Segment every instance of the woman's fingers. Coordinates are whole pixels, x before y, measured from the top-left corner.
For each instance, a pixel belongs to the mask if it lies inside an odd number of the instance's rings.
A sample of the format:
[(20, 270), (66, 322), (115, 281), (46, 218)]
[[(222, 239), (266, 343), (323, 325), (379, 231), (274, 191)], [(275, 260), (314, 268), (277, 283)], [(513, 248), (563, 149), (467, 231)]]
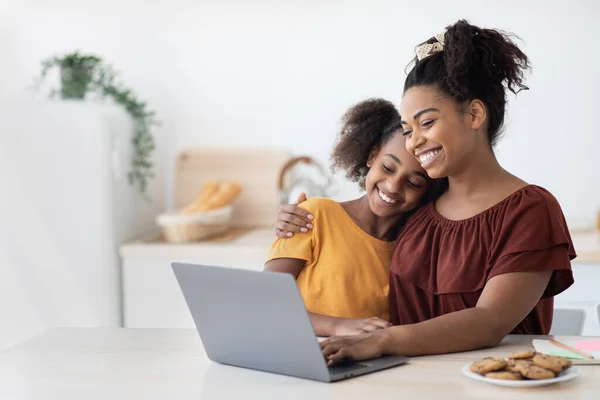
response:
[(284, 238), (289, 238), (295, 233), (305, 233), (314, 227), (311, 218), (315, 219), (310, 213), (298, 207), (288, 204), (280, 206), (275, 226), (275, 233), (277, 237)]
[[(287, 238), (292, 237), (294, 233), (305, 233), (314, 227), (312, 221), (315, 217), (307, 211), (299, 207), (295, 204), (284, 204), (279, 207), (276, 219), (275, 230), (276, 236), (280, 238)], [(306, 196), (303, 192), (298, 198), (298, 202), (306, 200)]]
[(284, 204), (279, 207), (278, 215), (283, 214), (292, 214), (305, 219), (305, 220), (309, 221), (314, 219), (314, 216), (307, 211), (293, 204)]
[(276, 228), (275, 231), (276, 236), (280, 238), (288, 238), (293, 236), (293, 233), (289, 232), (286, 232)]
[[(280, 230), (285, 232), (288, 233), (303, 233), (302, 229), (306, 229), (307, 228), (302, 228), (296, 225), (281, 221), (276, 222), (276, 230)], [(292, 235), (287, 235), (290, 236)]]
[(340, 361), (344, 359), (352, 359), (352, 356), (350, 351), (347, 347), (343, 347), (336, 350), (337, 351), (332, 351), (326, 358), (327, 362), (327, 366), (331, 366)]
[(348, 352), (345, 347), (337, 352), (328, 357), (327, 366), (333, 366), (333, 365), (341, 360), (346, 359), (352, 359), (348, 356)]
[(381, 319), (382, 318), (372, 317), (374, 318), (370, 318), (368, 322), (377, 326), (382, 329), (386, 328), (391, 327), (394, 325), (388, 321)]
[(358, 336), (343, 337), (331, 338), (321, 343), (322, 352), (329, 365), (331, 365), (340, 360), (346, 358), (346, 359), (359, 360), (370, 359), (380, 357), (383, 353), (381, 341), (378, 340), (377, 333), (368, 333)]
[(369, 323), (365, 323), (360, 326), (360, 330), (364, 332), (364, 333), (368, 333), (373, 332), (377, 330), (384, 329), (379, 326), (375, 324)]
[(309, 221), (299, 217), (293, 214), (279, 214), (278, 222), (286, 222), (292, 225), (298, 226), (302, 231), (302, 232), (306, 232), (313, 227), (313, 224)]
[(321, 349), (323, 350), (329, 345), (336, 342), (340, 342), (339, 341), (344, 339), (346, 337), (344, 336), (332, 336), (334, 337), (330, 337), (320, 342)]
[(330, 356), (336, 353), (342, 348), (334, 343), (333, 344), (329, 344), (323, 348), (322, 349), (323, 356), (328, 360), (329, 360)]

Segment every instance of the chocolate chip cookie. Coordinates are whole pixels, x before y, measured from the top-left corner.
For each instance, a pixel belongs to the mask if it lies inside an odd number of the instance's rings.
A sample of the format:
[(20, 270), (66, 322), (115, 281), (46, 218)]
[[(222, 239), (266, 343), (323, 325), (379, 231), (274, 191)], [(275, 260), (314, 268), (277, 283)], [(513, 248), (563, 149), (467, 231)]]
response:
[(533, 363), (541, 367), (545, 368), (557, 373), (561, 372), (570, 367), (571, 367), (572, 363), (571, 361), (565, 358), (561, 357), (544, 354), (536, 354), (533, 358)]
[(490, 372), (485, 374), (485, 378), (504, 380), (522, 380), (523, 378), (520, 373), (518, 373), (507, 371), (499, 371), (495, 372)]
[(518, 351), (508, 355), (508, 359), (529, 359), (533, 358), (536, 354), (536, 352), (534, 351)]
[(534, 364), (535, 365), (527, 365), (519, 367), (519, 372), (522, 376), (526, 378), (535, 380), (546, 379), (550, 379), (555, 377), (556, 375), (554, 371), (539, 366)]
[(520, 369), (523, 367), (534, 365), (532, 360), (528, 359), (526, 360), (522, 359), (514, 360), (508, 359), (507, 364), (506, 370), (512, 372), (516, 373), (520, 373)]
[(473, 372), (481, 374), (485, 374), (489, 372), (498, 371), (503, 369), (507, 366), (507, 362), (500, 358), (487, 357), (483, 359), (475, 362), (468, 368)]

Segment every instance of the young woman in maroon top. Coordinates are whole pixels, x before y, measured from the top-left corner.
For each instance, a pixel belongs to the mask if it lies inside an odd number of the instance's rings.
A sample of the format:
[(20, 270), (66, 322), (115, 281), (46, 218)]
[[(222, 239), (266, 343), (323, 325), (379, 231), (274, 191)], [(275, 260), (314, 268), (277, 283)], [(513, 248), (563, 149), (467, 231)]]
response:
[[(435, 200), (417, 210), (407, 221), (398, 238), (390, 275), (390, 311), (394, 327), (350, 337), (333, 337), (322, 342), (323, 353), (332, 364), (343, 358), (366, 359), (384, 354), (419, 355), (467, 351), (496, 345), (509, 333), (548, 334), (552, 323), (553, 297), (573, 284), (570, 262), (576, 256), (562, 211), (556, 199), (546, 189), (529, 184), (501, 167), (493, 151), (504, 121), (507, 89), (515, 93), (527, 88), (523, 83), (523, 74), (528, 68), (528, 57), (504, 34), (495, 30), (478, 28), (462, 20), (448, 27), (446, 31), (417, 48), (418, 57), (406, 80), (401, 107), (402, 122), (408, 152), (418, 159), (431, 178), (448, 178), (448, 189)], [(278, 217), (277, 235), (281, 237), (300, 232), (309, 220), (304, 211), (292, 204), (281, 207)]]

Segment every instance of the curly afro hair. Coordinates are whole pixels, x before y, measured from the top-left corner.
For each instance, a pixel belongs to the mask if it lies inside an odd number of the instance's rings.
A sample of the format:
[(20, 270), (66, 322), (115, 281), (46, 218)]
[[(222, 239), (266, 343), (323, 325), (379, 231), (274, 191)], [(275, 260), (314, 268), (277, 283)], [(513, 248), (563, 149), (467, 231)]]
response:
[(343, 116), (341, 130), (338, 136), (338, 141), (331, 155), (332, 170), (342, 170), (346, 172), (346, 177), (352, 181), (359, 183), (360, 188), (365, 189), (365, 179), (368, 172), (367, 161), (373, 149), (382, 147), (395, 133), (402, 131), (400, 114), (392, 103), (384, 99), (372, 98), (361, 102), (350, 108)]

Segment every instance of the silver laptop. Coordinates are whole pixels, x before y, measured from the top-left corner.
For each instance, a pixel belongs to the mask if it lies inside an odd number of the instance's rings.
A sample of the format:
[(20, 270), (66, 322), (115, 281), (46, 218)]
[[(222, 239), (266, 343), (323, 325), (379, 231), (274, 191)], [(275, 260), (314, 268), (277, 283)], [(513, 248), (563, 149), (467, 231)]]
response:
[(384, 356), (373, 360), (358, 362), (344, 362), (328, 368), (294, 279), (290, 274), (252, 271), (229, 268), (180, 263), (173, 263), (172, 266), (208, 356), (213, 362), (326, 382), (333, 382), (385, 369), (406, 363), (409, 358), (397, 356)]

